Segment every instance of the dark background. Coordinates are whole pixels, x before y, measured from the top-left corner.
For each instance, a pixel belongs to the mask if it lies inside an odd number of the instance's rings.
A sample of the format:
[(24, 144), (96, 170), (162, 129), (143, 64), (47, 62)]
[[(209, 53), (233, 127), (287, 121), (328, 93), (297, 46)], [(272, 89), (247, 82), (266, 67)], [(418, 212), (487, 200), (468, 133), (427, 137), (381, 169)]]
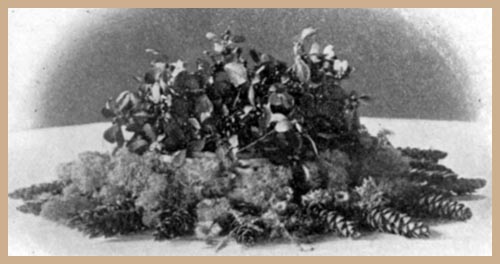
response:
[(201, 51), (211, 49), (211, 42), (205, 38), (206, 31), (220, 33), (230, 25), (233, 32), (246, 36), (248, 46), (264, 51), (290, 63), (292, 58), (292, 38), (308, 25), (321, 29), (318, 39), (321, 45), (334, 44), (339, 57), (347, 60), (357, 69), (350, 79), (344, 83), (344, 88), (350, 90), (354, 89), (373, 96), (376, 100), (361, 109), (362, 116), (451, 120), (474, 120), (479, 99), (469, 93), (470, 88), (465, 66), (443, 37), (425, 34), (391, 10), (345, 9), (133, 9), (119, 11), (104, 15), (96, 21), (89, 10), (89, 25), (81, 25), (68, 35), (68, 41), (63, 40), (56, 55), (48, 59), (37, 84), (45, 88), (39, 100), (30, 106), (35, 116), (34, 127), (59, 126), (103, 121), (99, 111), (107, 97), (114, 97), (123, 90), (134, 90), (137, 86), (131, 75), (142, 75), (152, 57), (143, 51), (147, 48), (154, 48), (165, 52), (173, 60), (181, 58), (192, 64), (197, 57), (203, 56)]

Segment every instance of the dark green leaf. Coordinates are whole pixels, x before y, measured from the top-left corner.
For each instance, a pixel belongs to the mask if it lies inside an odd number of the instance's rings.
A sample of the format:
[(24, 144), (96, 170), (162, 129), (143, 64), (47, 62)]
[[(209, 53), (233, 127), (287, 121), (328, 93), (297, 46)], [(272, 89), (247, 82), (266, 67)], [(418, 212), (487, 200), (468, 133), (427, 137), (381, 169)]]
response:
[(118, 111), (122, 112), (126, 112), (127, 111), (132, 107), (132, 103), (129, 91), (124, 91), (116, 98), (116, 102), (118, 110)]
[(106, 118), (112, 118), (116, 116), (116, 114), (110, 109), (105, 106), (101, 110), (101, 114)]
[(242, 43), (246, 41), (245, 37), (241, 35), (233, 35), (231, 40), (235, 43)]
[(188, 117), (189, 103), (186, 99), (182, 97), (174, 96), (172, 100), (172, 102), (171, 113), (182, 120), (186, 120)]
[(133, 114), (133, 119), (135, 123), (140, 124), (144, 124), (149, 119), (152, 117), (150, 114), (145, 111), (140, 111)]
[(255, 63), (260, 63), (260, 52), (259, 52), (254, 49), (250, 49), (249, 53), (250, 55), (250, 56)]
[(196, 118), (190, 118), (188, 119), (189, 125), (190, 123), (192, 127), (197, 131), (201, 129), (201, 125), (200, 124)]
[(142, 126), (138, 123), (134, 121), (131, 122), (127, 124), (126, 125), (125, 129), (127, 130), (125, 131), (133, 132), (138, 133), (136, 132), (141, 132), (142, 130)]
[(156, 141), (157, 136), (155, 131), (151, 124), (147, 123), (143, 125), (143, 131), (150, 141)]
[(214, 107), (212, 103), (206, 94), (203, 94), (197, 98), (195, 105), (195, 111), (196, 115), (200, 120), (202, 122), (208, 117), (209, 117), (212, 112)]
[(132, 152), (140, 154), (144, 153), (149, 147), (149, 145), (147, 141), (139, 137), (132, 138), (130, 142), (129, 140), (128, 147), (131, 152)]
[(167, 124), (166, 123), (165, 130), (166, 138), (163, 142), (167, 151), (175, 151), (185, 147), (186, 141), (186, 137), (183, 131), (179, 125), (176, 121), (172, 120), (172, 121)]
[(206, 138), (201, 138), (203, 139), (195, 140), (191, 141), (189, 144), (188, 148), (190, 152), (191, 153), (196, 152), (200, 152), (204, 149), (206, 140), (204, 139)]
[(103, 136), (105, 140), (111, 143), (119, 142), (123, 139), (123, 135), (120, 126), (117, 124), (115, 124), (109, 128), (104, 132)]

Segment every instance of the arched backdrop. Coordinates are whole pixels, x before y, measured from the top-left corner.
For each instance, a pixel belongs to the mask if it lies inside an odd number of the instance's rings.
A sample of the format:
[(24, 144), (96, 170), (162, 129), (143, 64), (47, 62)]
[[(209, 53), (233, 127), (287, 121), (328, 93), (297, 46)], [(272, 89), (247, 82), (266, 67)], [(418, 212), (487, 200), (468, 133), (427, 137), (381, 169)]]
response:
[[(151, 9), (107, 10), (91, 9), (65, 11), (52, 10), (53, 15), (67, 12), (66, 16), (56, 16), (51, 19), (62, 18), (60, 28), (52, 30), (42, 28), (44, 23), (36, 24), (37, 19), (51, 20), (50, 16), (33, 17), (21, 10), (9, 10), (9, 32), (9, 52), (9, 130), (79, 124), (103, 121), (99, 111), (106, 98), (117, 95), (121, 90), (137, 88), (131, 75), (142, 75), (152, 57), (144, 52), (147, 47), (164, 51), (173, 59), (182, 59), (192, 62), (211, 46), (204, 34), (209, 31), (220, 32), (229, 26), (236, 33), (246, 35), (247, 45), (272, 54), (276, 57), (291, 62), (291, 40), (303, 28), (309, 26), (320, 28), (319, 40), (321, 44), (333, 43), (340, 57), (348, 60), (356, 69), (351, 79), (345, 82), (345, 89), (354, 89), (373, 96), (376, 100), (361, 109), (363, 116), (474, 121), (491, 100), (487, 97), (488, 93), (474, 92), (473, 86), (478, 86), (478, 77), (471, 78), (471, 72), (480, 73), (461, 52), (460, 46), (449, 39), (452, 35), (445, 25), (416, 16), (408, 10), (368, 9)], [(486, 81), (480, 89), (492, 89)]]

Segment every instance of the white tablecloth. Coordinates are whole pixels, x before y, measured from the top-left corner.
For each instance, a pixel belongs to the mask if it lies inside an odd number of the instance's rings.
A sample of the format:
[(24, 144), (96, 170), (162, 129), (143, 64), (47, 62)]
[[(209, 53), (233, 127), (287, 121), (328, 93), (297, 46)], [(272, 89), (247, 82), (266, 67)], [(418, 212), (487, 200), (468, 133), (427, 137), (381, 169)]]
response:
[[(232, 243), (216, 255), (492, 255), (492, 202), (491, 187), (492, 167), (491, 130), (483, 124), (463, 122), (385, 119), (365, 118), (361, 121), (374, 133), (384, 127), (396, 133), (389, 138), (394, 145), (441, 149), (449, 153), (443, 164), (450, 167), (462, 177), (485, 178), (488, 182), (487, 186), (463, 202), (470, 207), (474, 215), (472, 219), (466, 222), (452, 222), (430, 225), (434, 235), (428, 239), (409, 239), (399, 236), (380, 233), (368, 234), (357, 240), (334, 237), (313, 243), (314, 250), (310, 252), (302, 252), (294, 245), (283, 243), (246, 248)], [(8, 255), (212, 255), (216, 254), (212, 248), (208, 248), (203, 241), (182, 240), (155, 242), (149, 234), (107, 239), (100, 238), (90, 239), (78, 232), (39, 217), (23, 214), (14, 209), (22, 202), (9, 199), (8, 208)], [(108, 124), (98, 123), (86, 125), (35, 130), (9, 133), (8, 186), (9, 192), (35, 183), (45, 182), (55, 180), (55, 167), (58, 163), (73, 160), (79, 152), (87, 150), (99, 150), (103, 151), (113, 149), (102, 138), (102, 133)]]

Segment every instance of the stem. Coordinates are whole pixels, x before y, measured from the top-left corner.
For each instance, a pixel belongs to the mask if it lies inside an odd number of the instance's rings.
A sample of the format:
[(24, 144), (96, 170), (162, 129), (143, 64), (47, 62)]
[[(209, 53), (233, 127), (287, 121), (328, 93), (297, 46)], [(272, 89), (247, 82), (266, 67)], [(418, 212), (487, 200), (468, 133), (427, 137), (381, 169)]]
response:
[(314, 141), (308, 134), (303, 134), (303, 136), (309, 140), (314, 152), (316, 156), (319, 156), (318, 150)]
[(236, 108), (236, 106), (239, 101), (240, 95), (241, 95), (241, 91), (243, 87), (240, 87), (243, 85), (240, 85), (238, 91), (238, 92), (232, 106), (232, 110)]
[(238, 153), (243, 151), (253, 146), (268, 136), (274, 133), (275, 131), (276, 130), (272, 130), (268, 132), (259, 138), (245, 146), (245, 147), (240, 148), (238, 151)]

